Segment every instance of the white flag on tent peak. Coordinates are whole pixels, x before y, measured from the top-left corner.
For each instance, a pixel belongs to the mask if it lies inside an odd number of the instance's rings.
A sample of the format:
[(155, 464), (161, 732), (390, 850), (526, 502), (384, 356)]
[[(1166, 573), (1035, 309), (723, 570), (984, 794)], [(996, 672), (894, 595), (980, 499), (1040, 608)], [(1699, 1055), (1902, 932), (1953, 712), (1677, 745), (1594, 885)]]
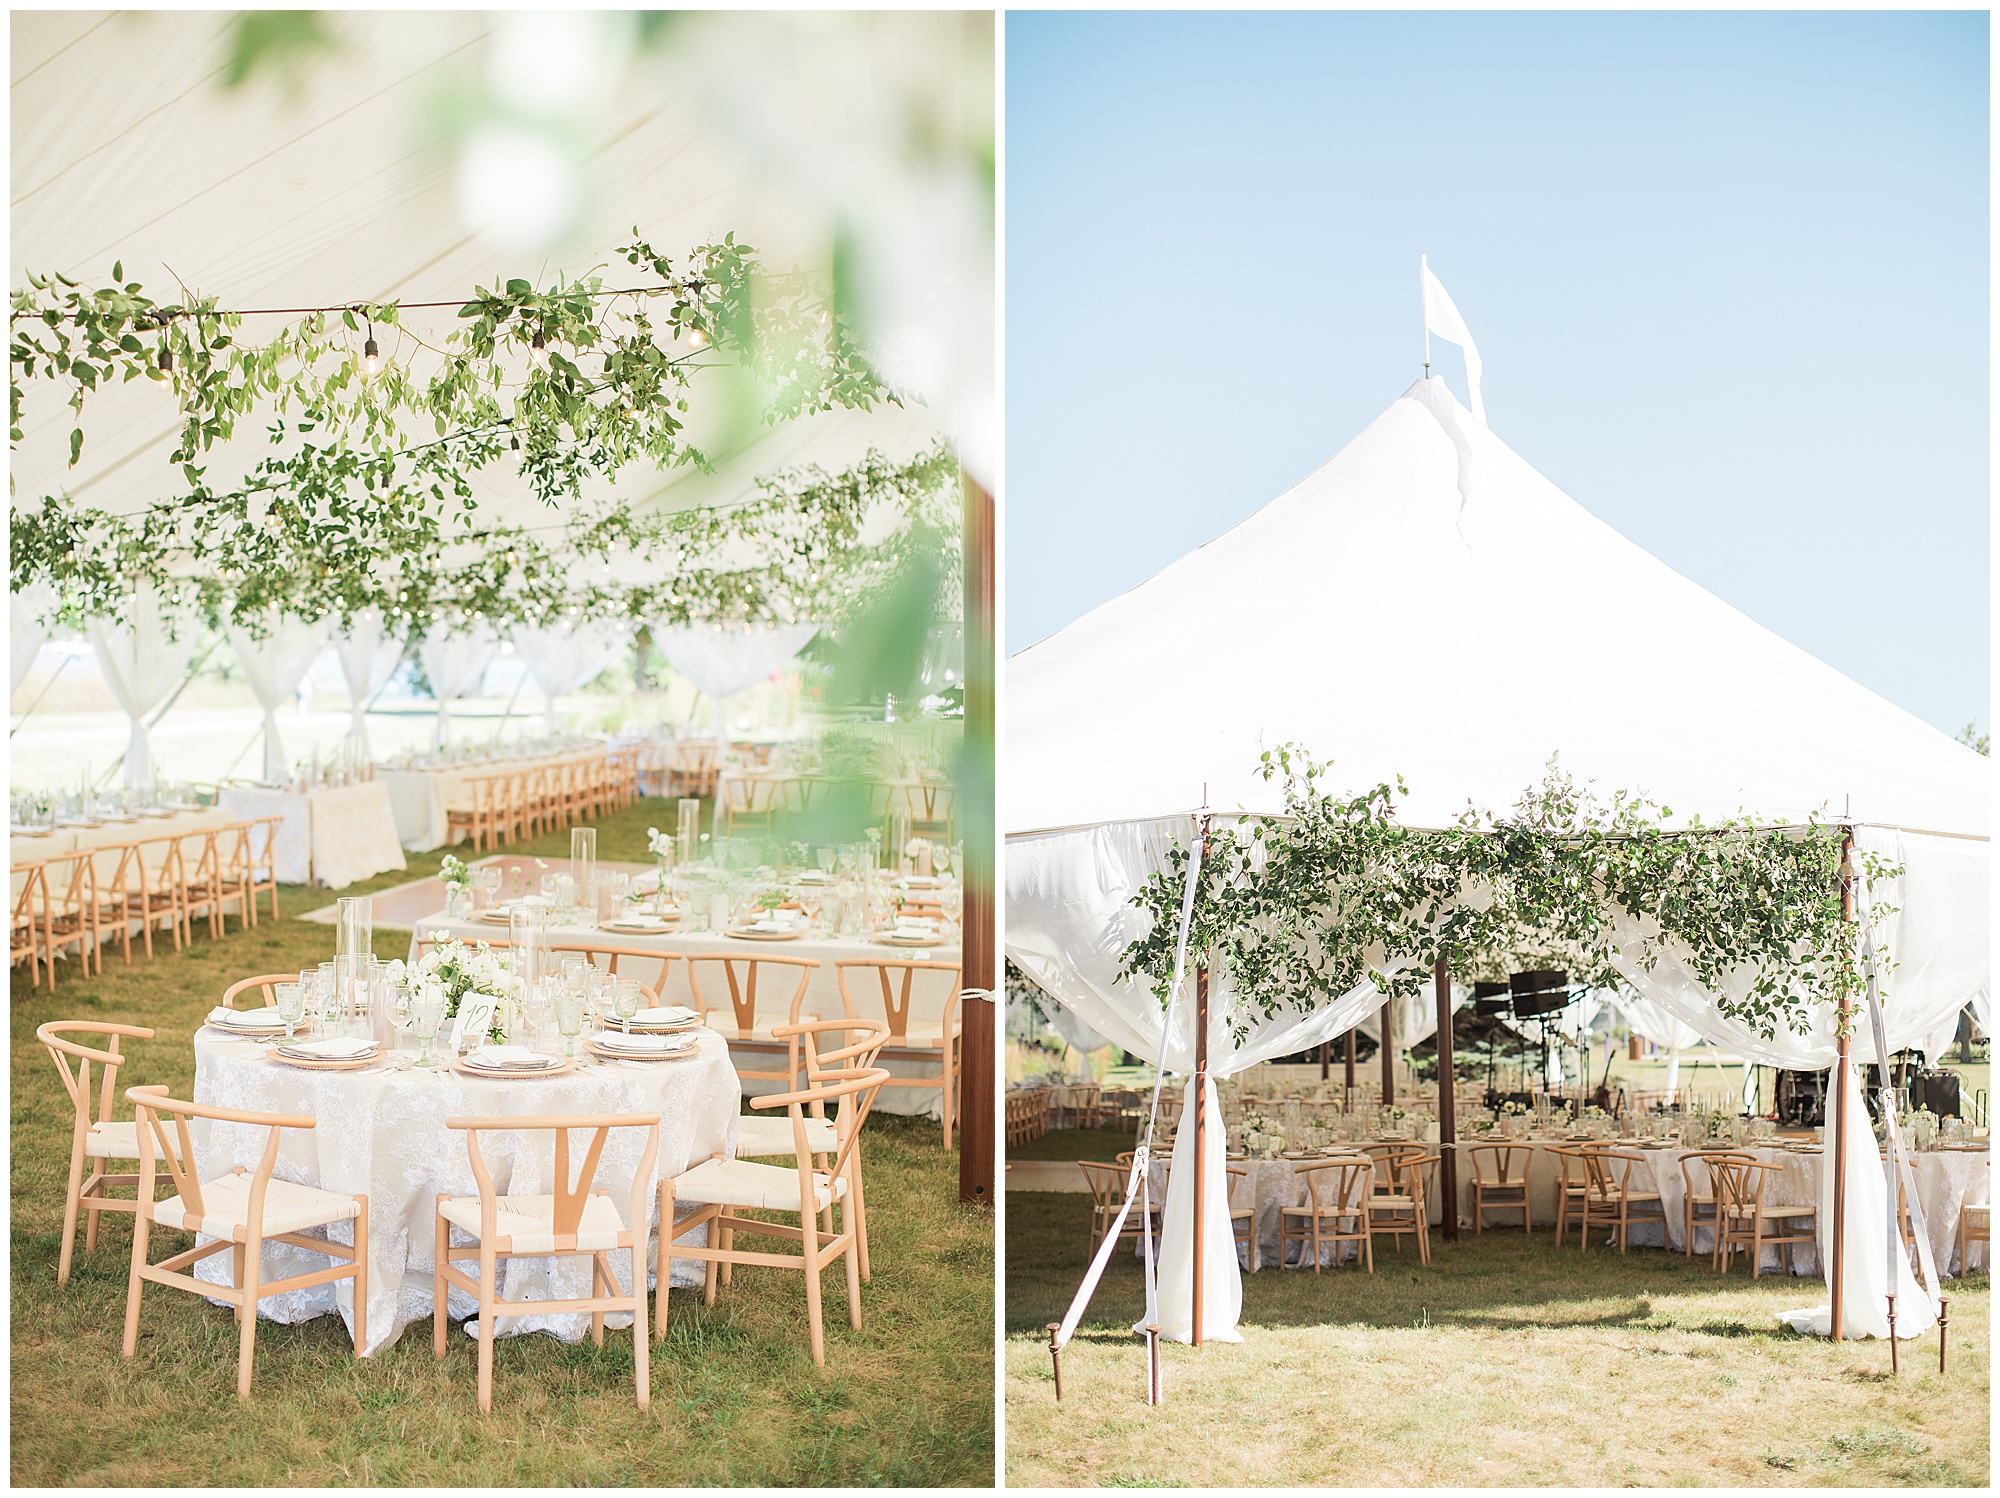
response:
[(1449, 294), (1429, 267), (1425, 256), (1420, 263), (1425, 327), (1428, 332), (1460, 346), (1464, 357), (1472, 413), (1481, 430), (1487, 429), (1481, 389), (1481, 359), (1463, 318)]

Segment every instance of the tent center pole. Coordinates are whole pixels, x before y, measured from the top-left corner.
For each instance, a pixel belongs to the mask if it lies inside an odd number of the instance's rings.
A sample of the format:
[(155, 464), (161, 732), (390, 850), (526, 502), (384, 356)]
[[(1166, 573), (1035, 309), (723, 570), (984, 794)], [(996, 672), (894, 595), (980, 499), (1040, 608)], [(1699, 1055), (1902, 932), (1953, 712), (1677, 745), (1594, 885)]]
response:
[(1192, 1263), (1193, 1274), (1191, 1334), (1193, 1345), (1200, 1346), (1203, 1341), (1203, 1304), (1206, 1228), (1206, 1173), (1205, 1169), (1206, 1089), (1208, 1069), (1209, 969), (1205, 961), (1198, 967), (1196, 977), (1193, 1169), (1194, 1173), (1193, 1208), (1194, 1229)]
[(1346, 1098), (1350, 1105), (1356, 1084), (1357, 1043), (1355, 1030), (1351, 1029), (1347, 1032), (1345, 1046), (1345, 1076)]
[(1380, 1012), (1381, 1070), (1381, 1106), (1385, 1109), (1394, 1105), (1394, 1089), (1395, 1085), (1394, 1066), (1393, 1002), (1385, 1002)]
[[(1832, 1279), (1831, 1292), (1831, 1336), (1834, 1341), (1844, 1340), (1844, 1281), (1846, 1198), (1848, 1154), (1848, 1084), (1850, 1064), (1851, 1007), (1844, 987), (1838, 1002), (1834, 1112), (1835, 1122), (1835, 1195), (1831, 1242)], [(1839, 872), (1843, 917), (1851, 923), (1855, 914), (1851, 859), (1852, 832), (1849, 828), (1843, 835)]]
[(1438, 1113), (1440, 1131), (1439, 1181), (1442, 1199), (1441, 1233), (1446, 1241), (1458, 1240), (1458, 1196), (1455, 1143), (1455, 1056), (1448, 961), (1441, 955), (1434, 964), (1434, 979), (1437, 1013)]

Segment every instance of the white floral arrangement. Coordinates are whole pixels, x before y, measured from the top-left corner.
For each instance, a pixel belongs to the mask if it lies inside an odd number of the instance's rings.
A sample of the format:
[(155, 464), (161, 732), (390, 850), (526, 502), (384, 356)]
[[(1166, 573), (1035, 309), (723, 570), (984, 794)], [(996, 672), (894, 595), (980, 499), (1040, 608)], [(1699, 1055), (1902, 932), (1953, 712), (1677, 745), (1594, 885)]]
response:
[(927, 839), (912, 837), (906, 843), (903, 849), (904, 856), (914, 859), (920, 858), (928, 846)]
[(676, 852), (676, 840), (673, 835), (662, 833), (658, 828), (650, 827), (647, 830), (647, 845), (649, 853), (655, 858), (663, 860), (672, 858)]
[(455, 892), (465, 889), (470, 881), (470, 872), (468, 867), (461, 859), (451, 854), (446, 854), (440, 863), (440, 877), (447, 890)]
[(1509, 1100), (1502, 1102), (1499, 1110), (1500, 1114), (1509, 1117), (1524, 1117), (1530, 1111), (1528, 1107), (1517, 1100)]
[(486, 1001), (491, 1017), (487, 1034), (496, 1041), (505, 1040), (500, 1015), (504, 1002), (519, 995), (522, 986), (513, 969), (511, 956), (495, 950), (486, 942), (470, 943), (451, 937), (429, 948), (398, 980), (425, 997), (441, 1001), (446, 1017), (455, 1020), (468, 999)]

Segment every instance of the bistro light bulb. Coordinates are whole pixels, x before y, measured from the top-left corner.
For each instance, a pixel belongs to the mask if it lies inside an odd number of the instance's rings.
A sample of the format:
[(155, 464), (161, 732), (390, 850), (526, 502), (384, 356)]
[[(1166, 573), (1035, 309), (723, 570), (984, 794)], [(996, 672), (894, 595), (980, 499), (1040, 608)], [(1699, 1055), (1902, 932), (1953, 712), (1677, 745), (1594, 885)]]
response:
[(708, 341), (703, 329), (695, 328), (690, 335), (690, 341), (694, 348), (700, 349), (706, 346)]
[(172, 390), (174, 364), (172, 352), (163, 341), (155, 368), (148, 377), (163, 391)]
[(362, 368), (364, 377), (371, 378), (379, 374), (383, 367), (383, 361), (380, 354), (377, 340), (371, 336), (365, 341)]
[(530, 352), (530, 363), (537, 368), (547, 368), (548, 357), (544, 340), (538, 333), (532, 340)]

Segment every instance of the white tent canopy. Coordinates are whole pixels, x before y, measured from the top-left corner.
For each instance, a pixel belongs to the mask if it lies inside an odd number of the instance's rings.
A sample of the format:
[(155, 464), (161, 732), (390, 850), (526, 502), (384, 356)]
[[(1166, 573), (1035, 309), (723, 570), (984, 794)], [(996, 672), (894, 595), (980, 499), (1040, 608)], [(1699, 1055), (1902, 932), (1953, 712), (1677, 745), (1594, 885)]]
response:
[[(1448, 826), (1468, 803), (1503, 811), (1543, 776), (1550, 756), (1603, 791), (1634, 789), (1708, 822), (1744, 813), (1789, 822), (1846, 812), (1908, 866), (1900, 942), (1927, 955), (1897, 973), (1888, 1010), (1891, 1046), (1928, 1034), (1986, 988), (1987, 761), (1725, 605), (1596, 519), (1490, 434), (1476, 432), (1472, 492), (1461, 502), (1458, 451), (1436, 411), (1456, 404), (1420, 380), (1329, 462), (1235, 528), (1009, 661), (1007, 751), (1007, 954), (1051, 994), (1135, 1053), (1157, 1058), (1163, 1049), (1158, 999), (1116, 979), (1124, 948), (1144, 927), (1129, 899), (1175, 844), (1191, 841), (1204, 803), (1219, 815), (1283, 812), (1282, 787), (1258, 776), (1261, 751), (1294, 740), (1333, 768), (1322, 789), (1343, 795), (1404, 777), (1398, 816), (1413, 826)], [(1248, 1045), (1236, 1049), (1220, 1016), (1238, 1002), (1218, 974), (1210, 1067), (1219, 1076), (1342, 1032), (1381, 1001), (1358, 990), (1310, 1016), (1251, 1024)], [(1747, 1036), (1680, 972), (1630, 972), (1638, 991), (1705, 1036), (1750, 1052)], [(1187, 1205), (1168, 1201), (1161, 1316), (1171, 1320), (1176, 1246), (1190, 1237)], [(1234, 1256), (1210, 1255), (1209, 1307), (1233, 1306)], [(1793, 1065), (1826, 1065), (1819, 1035), (1776, 1049)], [(1165, 1064), (1186, 1068), (1188, 1049), (1171, 1043)]]

